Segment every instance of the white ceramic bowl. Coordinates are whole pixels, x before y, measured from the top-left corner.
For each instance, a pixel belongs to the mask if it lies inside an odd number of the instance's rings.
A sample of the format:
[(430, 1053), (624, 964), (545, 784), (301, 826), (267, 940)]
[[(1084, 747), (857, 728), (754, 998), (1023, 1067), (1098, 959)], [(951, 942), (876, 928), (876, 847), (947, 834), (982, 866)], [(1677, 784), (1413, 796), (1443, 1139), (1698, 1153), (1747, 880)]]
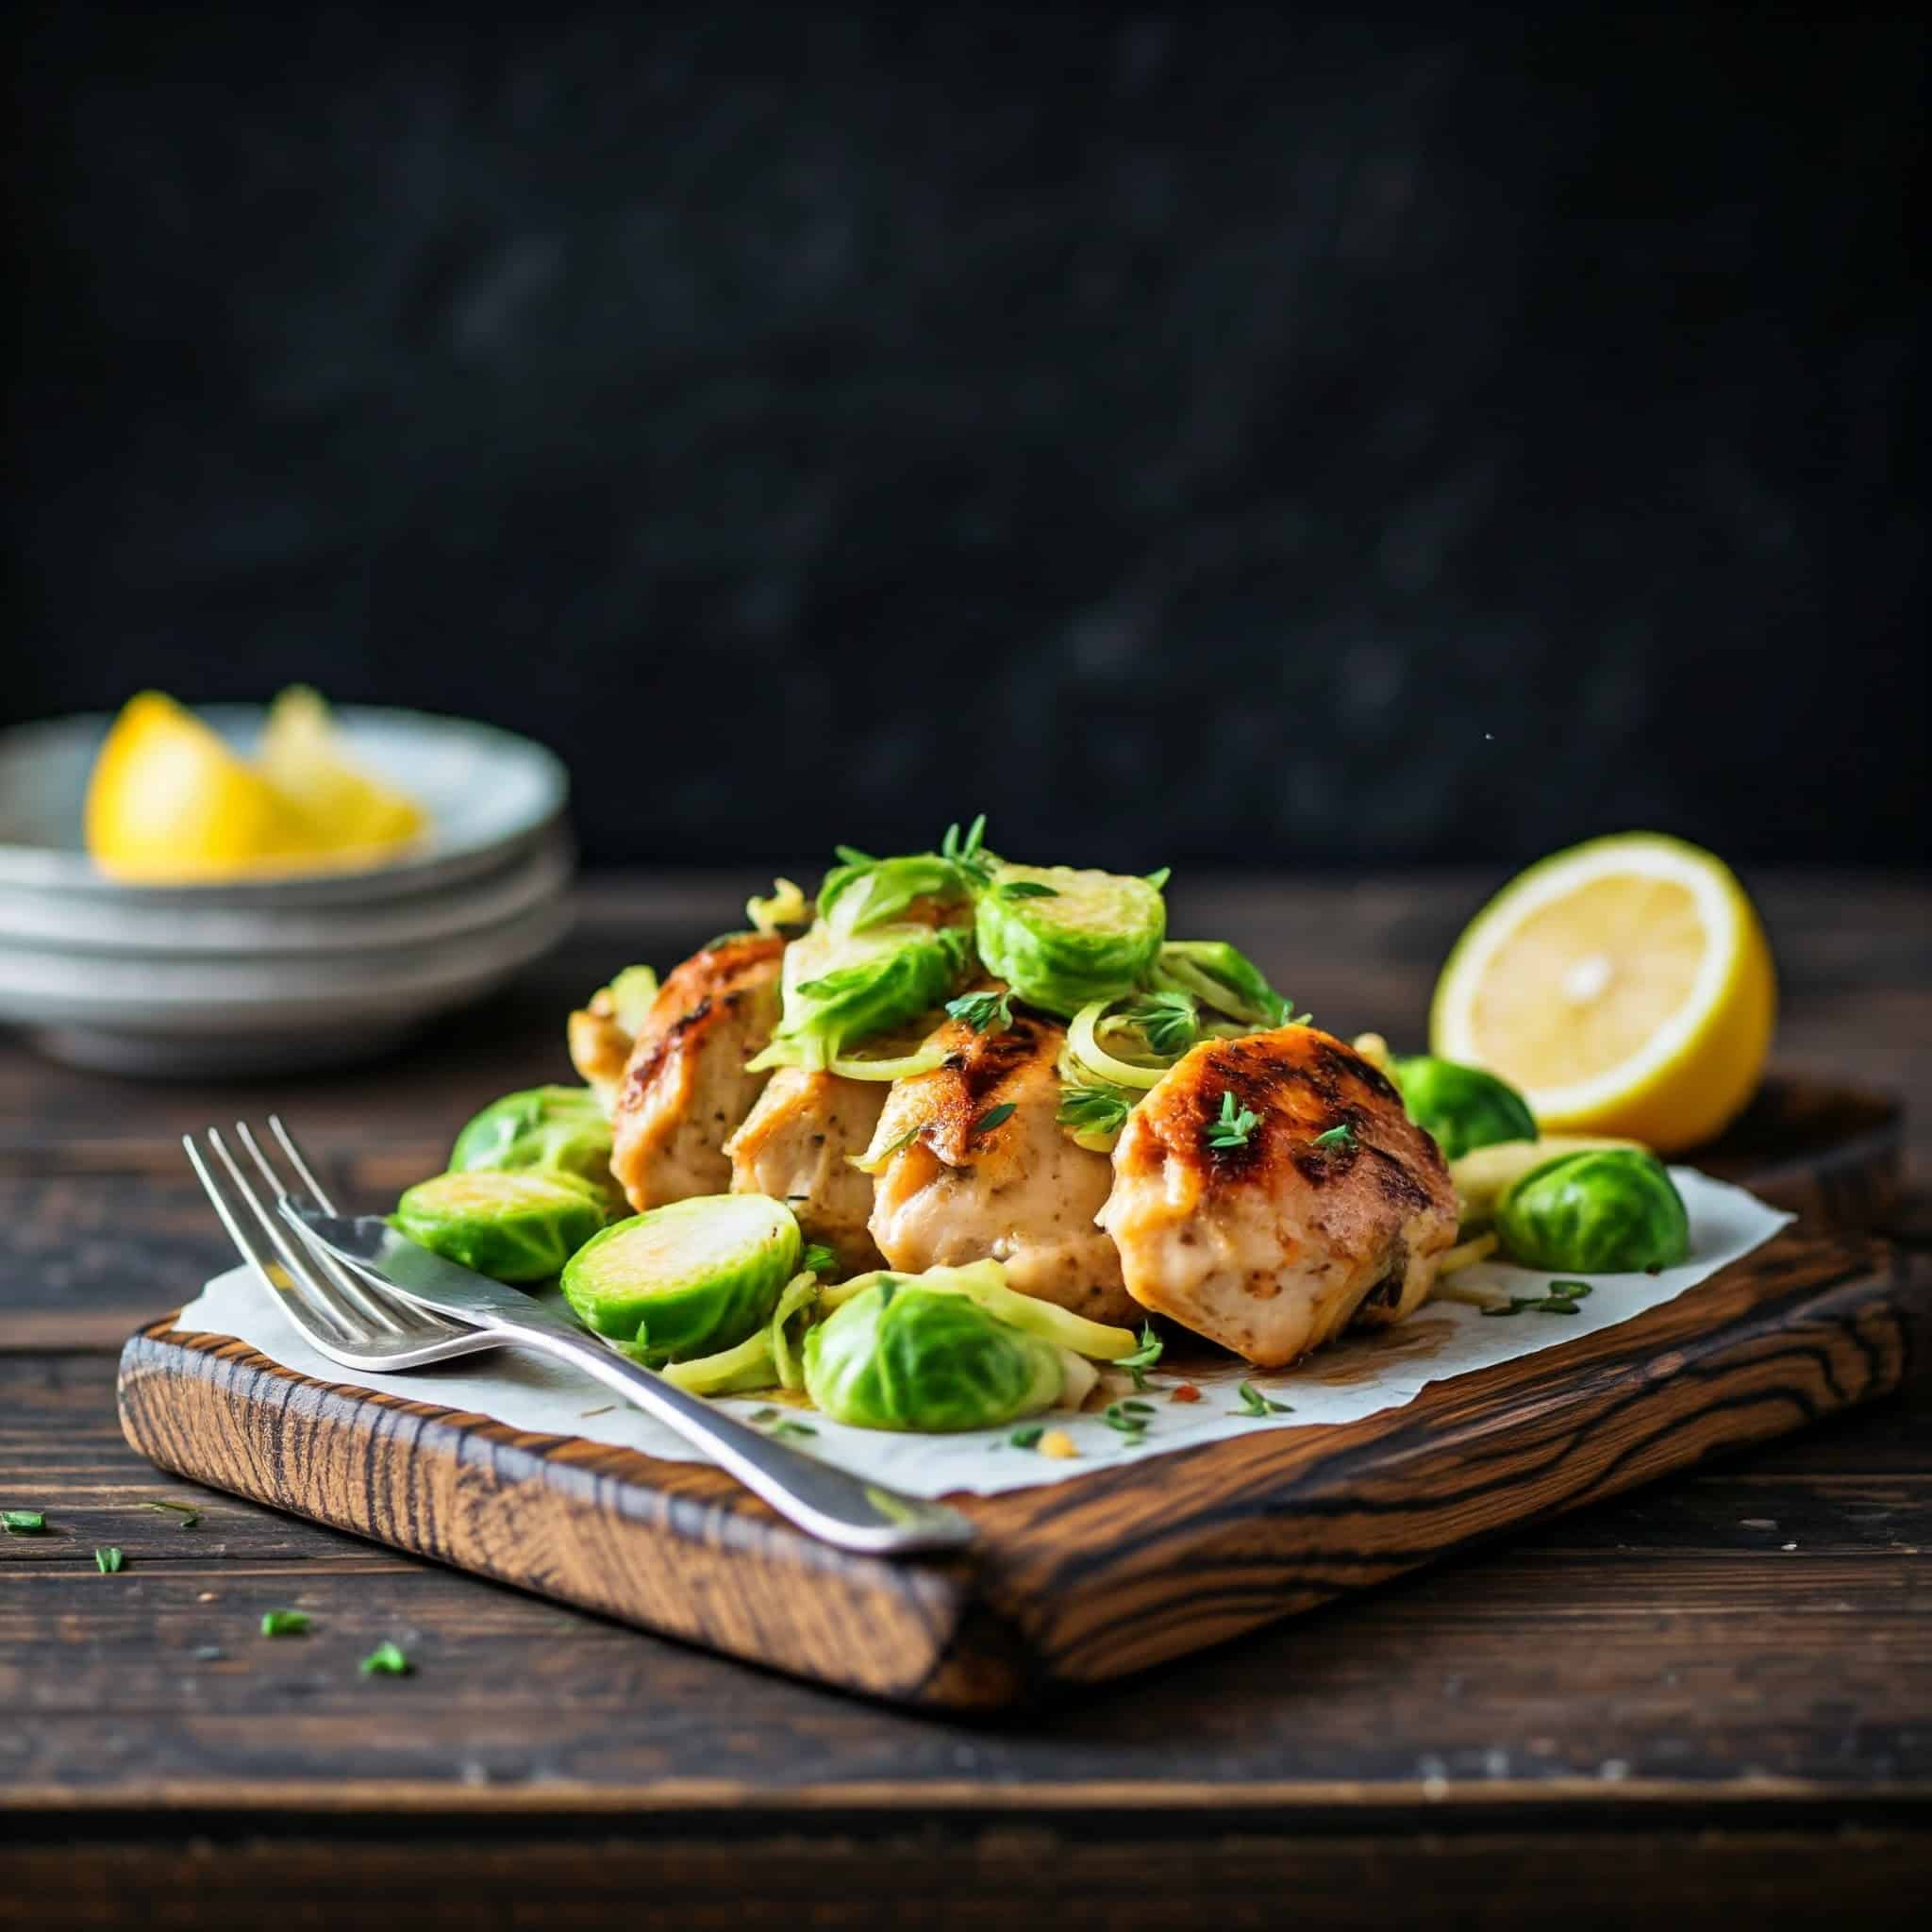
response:
[[(564, 816), (568, 788), (562, 765), (543, 748), (487, 725), (408, 712), (347, 708), (336, 715), (355, 758), (415, 796), (432, 820), (428, 838), (393, 862), (363, 872), (299, 874), (181, 887), (119, 884), (96, 871), (80, 845), (81, 801), (107, 717), (65, 719), (0, 733), (0, 1020), (22, 1024), (42, 1049), (63, 1059), (126, 1074), (177, 1075), (286, 1070), (369, 1055), (431, 1017), (487, 992), (552, 944), (563, 929), (572, 856)], [(252, 745), (266, 714), (258, 708), (213, 707), (201, 714), (242, 750)]]

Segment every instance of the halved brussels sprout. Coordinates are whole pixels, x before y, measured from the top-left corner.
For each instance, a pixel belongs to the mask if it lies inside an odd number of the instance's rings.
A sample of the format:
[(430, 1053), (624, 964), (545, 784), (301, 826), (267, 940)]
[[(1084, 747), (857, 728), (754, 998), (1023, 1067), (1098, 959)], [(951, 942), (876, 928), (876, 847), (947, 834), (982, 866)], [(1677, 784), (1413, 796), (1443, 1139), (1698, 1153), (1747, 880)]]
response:
[(562, 1272), (562, 1292), (580, 1320), (593, 1331), (618, 1342), (647, 1366), (716, 1353), (741, 1341), (771, 1318), (787, 1283), (798, 1270), (802, 1241), (796, 1221), (785, 1204), (754, 1193), (687, 1198), (612, 1224), (576, 1252)]
[(823, 1070), (853, 1041), (895, 1028), (936, 1007), (957, 987), (971, 950), (972, 929), (964, 924), (935, 926), (909, 921), (846, 931), (824, 918), (786, 949), (781, 969), (782, 1017), (770, 1046), (749, 1064), (756, 1070), (783, 1064)]
[(590, 1183), (614, 1211), (624, 1201), (609, 1168), (613, 1134), (593, 1090), (552, 1085), (506, 1095), (480, 1111), (459, 1132), (449, 1158), (449, 1171), (531, 1171), (571, 1174)]
[(1144, 878), (1061, 867), (999, 864), (977, 902), (977, 944), (988, 972), (1008, 982), (1016, 998), (1068, 1018), (1087, 1005), (1124, 995), (1141, 980), (1159, 951), (1165, 928), (1165, 903), (1160, 891)]
[[(916, 1277), (920, 1287), (967, 1295), (1003, 1322), (1074, 1354), (1103, 1361), (1115, 1361), (1134, 1353), (1141, 1344), (1132, 1330), (1083, 1318), (1052, 1303), (1019, 1293), (1007, 1286), (1004, 1267), (996, 1260), (987, 1259), (957, 1267), (933, 1267)], [(874, 1271), (822, 1292), (822, 1306), (836, 1309), (888, 1277), (904, 1283), (914, 1278), (892, 1271)]]
[(971, 880), (953, 858), (929, 853), (879, 859), (868, 858), (837, 866), (823, 880), (817, 901), (818, 917), (841, 933), (860, 932), (895, 922), (919, 900), (933, 900), (945, 904), (964, 904), (971, 896)]
[(1604, 1148), (1641, 1148), (1636, 1141), (1596, 1137), (1549, 1135), (1531, 1141), (1502, 1142), (1480, 1148), (1451, 1161), (1451, 1177), (1460, 1204), (1460, 1226), (1464, 1236), (1487, 1227), (1493, 1218), (1497, 1205), (1512, 1186), (1531, 1172), (1564, 1154)]
[(1688, 1212), (1664, 1165), (1647, 1150), (1615, 1148), (1572, 1152), (1529, 1172), (1503, 1199), (1496, 1211), (1496, 1228), (1507, 1256), (1523, 1266), (1584, 1274), (1629, 1272), (1681, 1263), (1690, 1251)]
[(505, 1283), (524, 1284), (549, 1279), (605, 1226), (607, 1216), (602, 1194), (589, 1182), (570, 1174), (478, 1170), (447, 1173), (413, 1186), (400, 1198), (392, 1221), (401, 1233), (420, 1245)]
[(835, 1420), (858, 1426), (899, 1431), (947, 1432), (999, 1424), (1054, 1406), (1067, 1388), (1068, 1359), (1059, 1349), (1000, 1320), (968, 1294), (924, 1286), (915, 1278), (881, 1274), (807, 1334), (804, 1349), (805, 1386), (814, 1404)]
[(1536, 1139), (1538, 1124), (1517, 1090), (1486, 1071), (1425, 1054), (1395, 1059), (1390, 1071), (1410, 1118), (1436, 1140), (1445, 1160), (1455, 1160), (1479, 1146)]
[(1161, 944), (1150, 976), (1156, 989), (1189, 993), (1213, 1010), (1256, 1028), (1272, 1028), (1290, 1023), (1293, 1004), (1275, 992), (1260, 971), (1240, 949), (1225, 941), (1182, 941)]

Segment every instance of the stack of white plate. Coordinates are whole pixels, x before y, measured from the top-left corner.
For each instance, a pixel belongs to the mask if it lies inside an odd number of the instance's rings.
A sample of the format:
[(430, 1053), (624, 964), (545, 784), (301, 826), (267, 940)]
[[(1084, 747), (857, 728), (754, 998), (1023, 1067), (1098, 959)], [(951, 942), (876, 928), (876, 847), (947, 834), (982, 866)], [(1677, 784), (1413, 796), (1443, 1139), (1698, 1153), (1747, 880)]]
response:
[[(63, 719), (0, 733), (0, 1021), (24, 1024), (37, 1046), (61, 1060), (125, 1074), (165, 1076), (290, 1070), (374, 1054), (434, 1015), (481, 996), (547, 948), (562, 934), (573, 856), (565, 819), (568, 781), (559, 760), (537, 744), (475, 722), (351, 706), (334, 713), (352, 758), (422, 804), (433, 824), (426, 841), (381, 868), (179, 887), (116, 884), (95, 869), (81, 845), (81, 809), (92, 760), (110, 721), (104, 716)], [(240, 750), (250, 750), (266, 716), (261, 708), (209, 707), (199, 713)]]

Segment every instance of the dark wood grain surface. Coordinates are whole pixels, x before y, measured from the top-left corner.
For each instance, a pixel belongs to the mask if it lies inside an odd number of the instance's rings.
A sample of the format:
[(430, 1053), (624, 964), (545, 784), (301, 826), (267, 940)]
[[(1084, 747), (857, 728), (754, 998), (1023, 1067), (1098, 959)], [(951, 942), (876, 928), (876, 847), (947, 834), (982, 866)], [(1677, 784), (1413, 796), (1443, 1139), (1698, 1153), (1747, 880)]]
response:
[[(1626, 1924), (1641, 1911), (1747, 1910), (1761, 1924), (1908, 1923), (1932, 1857), (1932, 1402), (1922, 1372), (1901, 1396), (1784, 1442), (1738, 1454), (1308, 1617), (995, 1727), (891, 1711), (735, 1665), (172, 1480), (125, 1448), (111, 1400), (120, 1341), (226, 1256), (175, 1149), (175, 1135), (270, 1098), (255, 1089), (144, 1088), (53, 1069), (0, 1042), (0, 1505), (46, 1508), (53, 1534), (0, 1544), (0, 1924), (265, 1923), (326, 1924), (389, 1896), (419, 1924), (994, 1924), (1045, 1915), (1143, 1924), (1400, 1924), (1421, 1902), (1452, 1924)], [(663, 960), (732, 919), (742, 881), (596, 884), (572, 943), (507, 995), (387, 1063), (274, 1091), (371, 1197), (432, 1169), (465, 1111), (509, 1086), (564, 1073), (558, 1020), (568, 1001), (632, 955)], [(1780, 1064), (1906, 1095), (1905, 1186), (1886, 1230), (1923, 1249), (1932, 1154), (1932, 905), (1924, 889), (1852, 877), (1756, 880), (1784, 973)], [(1242, 938), (1324, 1024), (1415, 1038), (1437, 959), (1488, 880), (1199, 889), (1177, 894), (1176, 925)], [(386, 1636), (409, 1650), (413, 1676), (361, 1677), (357, 1661)], [(308, 1608), (308, 1637), (262, 1640), (263, 1608)], [(166, 1498), (202, 1509), (193, 1529), (140, 1505)], [(111, 1543), (126, 1567), (102, 1575), (92, 1553)]]

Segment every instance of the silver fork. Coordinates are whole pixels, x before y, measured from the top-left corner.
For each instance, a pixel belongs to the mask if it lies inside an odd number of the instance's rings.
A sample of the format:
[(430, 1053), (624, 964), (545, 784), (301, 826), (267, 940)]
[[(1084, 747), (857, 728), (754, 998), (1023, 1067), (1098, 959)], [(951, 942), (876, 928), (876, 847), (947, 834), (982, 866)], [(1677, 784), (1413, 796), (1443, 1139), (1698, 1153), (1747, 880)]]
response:
[(795, 1524), (840, 1547), (885, 1557), (964, 1546), (974, 1535), (970, 1520), (944, 1505), (901, 1494), (791, 1449), (613, 1351), (526, 1295), (403, 1243), (409, 1256), (436, 1272), (436, 1298), (447, 1304), (451, 1291), (474, 1322), (454, 1320), (388, 1275), (337, 1258), (304, 1223), (323, 1217), (343, 1228), (365, 1224), (342, 1222), (288, 1127), (271, 1115), (269, 1131), (298, 1179), (291, 1189), (245, 1121), (236, 1123), (235, 1134), (275, 1205), (266, 1206), (218, 1128), (206, 1132), (212, 1163), (192, 1135), (182, 1137), (186, 1155), (236, 1247), (295, 1325), (321, 1354), (348, 1368), (390, 1373), (503, 1346), (526, 1346), (567, 1360), (676, 1431)]

